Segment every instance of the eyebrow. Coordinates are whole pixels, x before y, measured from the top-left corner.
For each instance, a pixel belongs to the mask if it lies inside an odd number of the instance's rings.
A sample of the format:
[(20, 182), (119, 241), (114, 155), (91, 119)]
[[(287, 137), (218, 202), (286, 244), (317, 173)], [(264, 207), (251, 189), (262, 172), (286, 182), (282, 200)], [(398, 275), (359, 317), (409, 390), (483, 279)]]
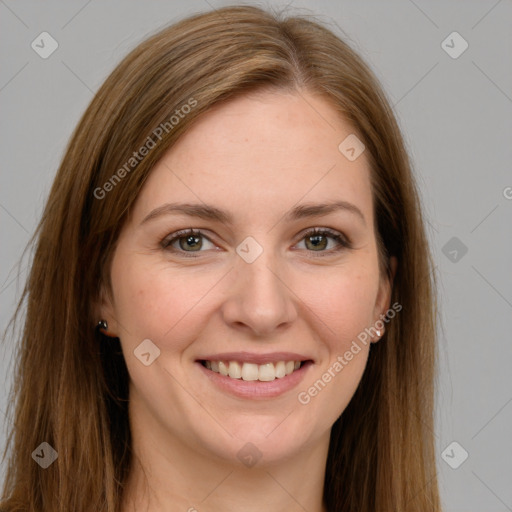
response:
[[(234, 224), (234, 216), (229, 212), (210, 205), (195, 203), (167, 203), (153, 210), (143, 219), (142, 224), (164, 215), (175, 214), (182, 214), (207, 220), (213, 220), (230, 225)], [(288, 222), (305, 218), (324, 216), (337, 211), (345, 211), (356, 215), (366, 226), (366, 220), (361, 210), (355, 205), (346, 201), (336, 201), (332, 202), (316, 204), (312, 203), (307, 203), (296, 206), (284, 215), (284, 220)]]

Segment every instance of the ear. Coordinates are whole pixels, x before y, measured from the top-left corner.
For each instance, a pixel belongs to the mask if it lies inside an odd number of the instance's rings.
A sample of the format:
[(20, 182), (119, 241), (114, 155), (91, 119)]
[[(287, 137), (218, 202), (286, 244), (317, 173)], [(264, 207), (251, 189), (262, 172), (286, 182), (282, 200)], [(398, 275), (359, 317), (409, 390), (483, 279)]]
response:
[(102, 283), (100, 290), (98, 301), (95, 305), (94, 310), (96, 314), (96, 325), (101, 320), (107, 321), (108, 326), (108, 330), (101, 329), (102, 333), (110, 337), (118, 337), (118, 324), (115, 318), (114, 312), (113, 301), (111, 295)]
[[(392, 256), (389, 261), (390, 275), (381, 276), (374, 312), (374, 326), (376, 322), (381, 320), (381, 315), (385, 315), (388, 310), (389, 311), (394, 279), (396, 274), (397, 266), (398, 262), (396, 257)], [(381, 330), (381, 337), (383, 333)], [(378, 339), (374, 340), (378, 342)]]

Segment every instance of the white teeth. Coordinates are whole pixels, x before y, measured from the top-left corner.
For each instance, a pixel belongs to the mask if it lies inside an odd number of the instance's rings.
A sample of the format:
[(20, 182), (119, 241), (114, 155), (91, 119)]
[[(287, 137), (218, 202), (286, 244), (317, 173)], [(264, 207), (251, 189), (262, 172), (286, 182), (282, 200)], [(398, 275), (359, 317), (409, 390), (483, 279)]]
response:
[(275, 368), (273, 363), (268, 363), (259, 366), (258, 380), (263, 381), (271, 381), (275, 380), (276, 377), (275, 372)]
[(229, 377), (237, 379), (241, 378), (242, 374), (242, 369), (241, 365), (237, 362), (236, 361), (233, 361), (229, 362)]
[(260, 365), (253, 363), (240, 363), (236, 361), (205, 361), (204, 366), (209, 369), (224, 376), (228, 376), (235, 379), (241, 379), (245, 381), (255, 381), (257, 380), (267, 382), (282, 378), (292, 373), (301, 367), (301, 361), (280, 361), (276, 363), (268, 363)]
[(258, 380), (259, 371), (258, 369), (258, 365), (256, 364), (248, 363), (244, 363), (242, 368), (242, 372), (241, 376), (243, 380), (248, 381), (253, 381)]
[(276, 378), (283, 378), (286, 374), (285, 364), (284, 361), (279, 361), (275, 366), (275, 372)]
[[(225, 376), (228, 376), (228, 367), (223, 361), (219, 361), (218, 364), (219, 373)], [(212, 369), (213, 371), (213, 368)]]

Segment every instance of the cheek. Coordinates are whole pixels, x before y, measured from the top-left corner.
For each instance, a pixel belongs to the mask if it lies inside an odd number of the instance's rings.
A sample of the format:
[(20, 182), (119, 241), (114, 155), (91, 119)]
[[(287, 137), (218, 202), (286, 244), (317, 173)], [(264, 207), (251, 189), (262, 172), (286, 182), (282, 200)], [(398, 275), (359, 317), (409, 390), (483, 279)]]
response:
[(309, 412), (306, 421), (314, 422), (313, 418), (319, 418), (329, 428), (343, 412), (352, 398), (359, 384), (365, 369), (370, 348), (369, 338), (364, 338), (364, 329), (371, 325), (376, 293), (376, 275), (372, 271), (351, 273), (347, 272), (340, 272), (328, 279), (317, 281), (314, 293), (309, 294), (308, 307), (312, 313), (311, 318), (316, 318), (316, 331), (322, 333), (322, 342), (320, 367), (302, 387), (297, 397), (298, 401)]
[(115, 314), (124, 335), (123, 342), (135, 345), (147, 337), (163, 348), (172, 339), (172, 348), (178, 348), (200, 327), (201, 309), (208, 302), (202, 300), (215, 286), (220, 277), (208, 273), (198, 276), (192, 276), (182, 271), (174, 271), (165, 264), (144, 264), (144, 256), (128, 261), (118, 261), (117, 269), (112, 271), (112, 282), (115, 300)]
[(363, 330), (372, 324), (374, 310), (378, 287), (378, 276), (372, 269), (352, 271), (345, 269), (335, 273), (331, 273), (314, 283), (310, 283), (309, 290), (303, 289), (301, 296), (307, 298), (306, 303), (312, 311), (325, 325), (331, 348), (340, 350)]

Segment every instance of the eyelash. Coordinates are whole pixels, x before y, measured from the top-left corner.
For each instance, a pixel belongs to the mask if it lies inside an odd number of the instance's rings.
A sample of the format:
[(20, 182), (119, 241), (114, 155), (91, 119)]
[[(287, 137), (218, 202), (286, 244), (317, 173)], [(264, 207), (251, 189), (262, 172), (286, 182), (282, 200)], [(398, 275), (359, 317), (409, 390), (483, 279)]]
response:
[[(323, 257), (337, 253), (345, 249), (352, 249), (352, 244), (349, 239), (338, 232), (327, 228), (313, 228), (305, 233), (299, 241), (299, 242), (309, 237), (321, 235), (322, 236), (326, 236), (336, 241), (339, 245), (335, 248), (327, 251), (318, 251), (319, 255), (315, 253), (313, 257)], [(189, 229), (176, 232), (162, 240), (161, 243), (162, 248), (168, 251), (192, 258), (196, 258), (201, 256), (193, 254), (196, 252), (200, 253), (205, 251), (193, 251), (189, 252), (173, 248), (171, 246), (175, 241), (188, 236), (200, 236), (205, 238), (212, 243), (213, 243), (201, 230)], [(311, 251), (306, 249), (309, 252), (316, 253), (317, 251)]]

